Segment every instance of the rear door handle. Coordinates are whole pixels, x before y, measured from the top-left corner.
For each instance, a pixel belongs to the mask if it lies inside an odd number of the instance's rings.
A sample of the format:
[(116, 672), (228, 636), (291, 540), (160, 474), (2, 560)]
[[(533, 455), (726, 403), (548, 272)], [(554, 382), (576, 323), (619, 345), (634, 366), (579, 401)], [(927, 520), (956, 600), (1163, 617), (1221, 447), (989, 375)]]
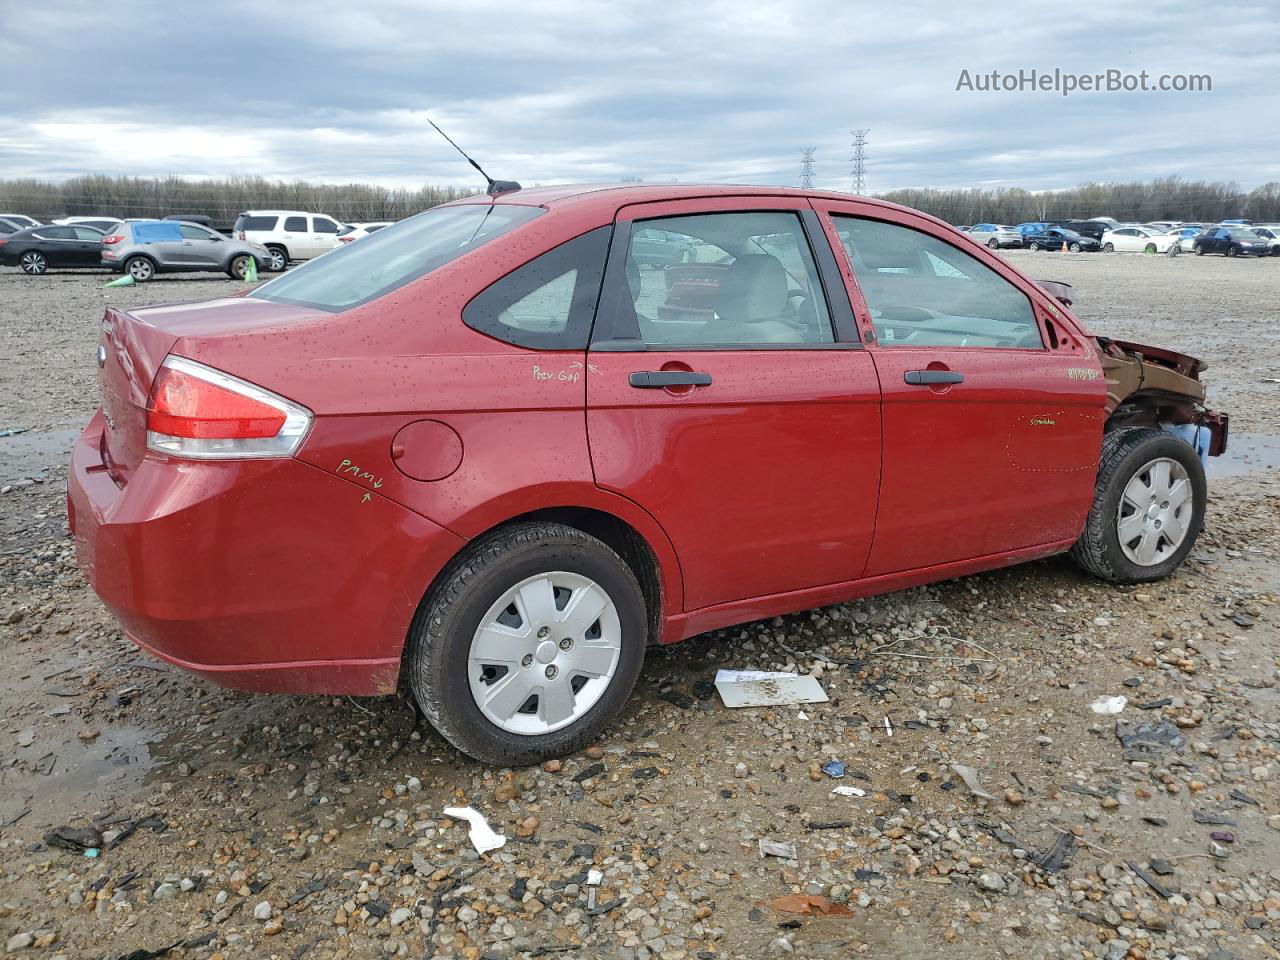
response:
[(636, 371), (629, 374), (629, 385), (634, 388), (666, 388), (674, 386), (707, 386), (713, 382), (710, 373), (691, 371)]
[(965, 379), (963, 374), (955, 371), (925, 369), (927, 370), (909, 370), (904, 373), (904, 381), (910, 385), (922, 385), (955, 384), (962, 383)]

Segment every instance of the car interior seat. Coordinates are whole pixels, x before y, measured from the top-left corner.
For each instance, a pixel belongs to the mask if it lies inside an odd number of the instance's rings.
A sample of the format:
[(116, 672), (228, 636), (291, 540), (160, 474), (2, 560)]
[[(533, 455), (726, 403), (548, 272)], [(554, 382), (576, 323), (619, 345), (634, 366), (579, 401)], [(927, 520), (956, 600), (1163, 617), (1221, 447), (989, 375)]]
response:
[(779, 259), (769, 254), (748, 254), (736, 258), (721, 278), (716, 301), (716, 317), (705, 324), (701, 339), (707, 343), (775, 343), (804, 342), (800, 329), (782, 319), (789, 309), (789, 283), (785, 269)]

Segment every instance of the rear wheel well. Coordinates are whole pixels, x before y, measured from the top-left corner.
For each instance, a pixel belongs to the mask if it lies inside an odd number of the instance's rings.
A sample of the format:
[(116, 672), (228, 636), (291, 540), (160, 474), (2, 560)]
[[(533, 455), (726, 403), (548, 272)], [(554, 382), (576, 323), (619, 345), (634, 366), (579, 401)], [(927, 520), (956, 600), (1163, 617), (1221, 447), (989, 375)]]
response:
[[(579, 507), (557, 507), (541, 509), (512, 517), (471, 538), (470, 542), (514, 524), (531, 521), (552, 522), (571, 527), (598, 539), (615, 551), (630, 568), (639, 584), (645, 603), (648, 616), (648, 645), (657, 645), (661, 632), (663, 603), (660, 574), (657, 558), (647, 541), (634, 527), (614, 515), (596, 509)], [(428, 602), (434, 587), (458, 560), (455, 556), (425, 588), (419, 607), (418, 615)], [(407, 691), (408, 635), (402, 653), (397, 689), (403, 694)]]
[(610, 513), (590, 508), (570, 507), (557, 507), (534, 511), (505, 521), (500, 527), (516, 522), (533, 520), (560, 523), (596, 537), (618, 553), (631, 569), (640, 585), (649, 617), (649, 644), (657, 644), (660, 633), (662, 618), (662, 595), (658, 564), (655, 554), (644, 537), (629, 524)]

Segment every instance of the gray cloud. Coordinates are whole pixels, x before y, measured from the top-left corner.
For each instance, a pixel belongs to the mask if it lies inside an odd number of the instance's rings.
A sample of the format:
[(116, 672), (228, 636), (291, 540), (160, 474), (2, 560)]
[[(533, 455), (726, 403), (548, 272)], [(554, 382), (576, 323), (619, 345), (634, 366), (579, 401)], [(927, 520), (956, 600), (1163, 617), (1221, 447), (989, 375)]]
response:
[[(244, 174), (343, 182), (471, 184), (468, 170), (425, 124), (430, 114), (496, 175), (535, 183), (621, 178), (796, 183), (800, 148), (815, 145), (819, 186), (848, 188), (849, 127), (871, 127), (868, 187), (1002, 185), (1037, 188), (1168, 175), (1238, 181), (1246, 186), (1280, 178), (1280, 137), (1269, 122), (1280, 81), (1280, 44), (1271, 7), (1248, 3), (1157, 2), (1127, 8), (1099, 4), (975, 6), (936, 1), (879, 7), (810, 3), (597, 4), (534, 0), (519, 5), (317, 0), (288, 7), (233, 0), (201, 6), (131, 0), (95, 5), (59, 0), (27, 6), (0, 0), (0, 176), (64, 177), (80, 173), (215, 175)], [(1057, 68), (1084, 74), (1105, 70), (1212, 74), (1212, 93), (957, 93), (959, 73)]]

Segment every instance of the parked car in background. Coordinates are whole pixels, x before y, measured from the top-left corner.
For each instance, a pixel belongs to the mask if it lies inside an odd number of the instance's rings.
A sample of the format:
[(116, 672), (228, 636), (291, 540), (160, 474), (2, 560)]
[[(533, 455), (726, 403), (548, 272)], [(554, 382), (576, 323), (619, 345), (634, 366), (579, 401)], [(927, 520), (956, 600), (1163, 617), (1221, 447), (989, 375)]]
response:
[(1220, 225), (1208, 228), (1193, 239), (1193, 250), (1197, 256), (1212, 253), (1232, 257), (1248, 255), (1259, 256), (1269, 256), (1270, 247), (1267, 241), (1247, 227)]
[(1250, 229), (1258, 236), (1267, 241), (1270, 249), (1270, 254), (1274, 256), (1280, 255), (1280, 228), (1262, 227), (1256, 226)]
[(1166, 221), (1150, 221), (1142, 226), (1155, 230), (1157, 233), (1166, 234), (1171, 232), (1183, 225), (1183, 221)]
[(1023, 246), (1023, 236), (1015, 227), (986, 223), (982, 223), (973, 226), (967, 231), (974, 240), (992, 249)]
[(169, 221), (175, 221), (198, 224), (219, 233), (214, 225), (214, 221), (212, 217), (200, 214), (170, 214), (161, 219)]
[(1101, 250), (1100, 240), (1085, 236), (1073, 230), (1062, 227), (1049, 227), (1039, 232), (1025, 234), (1023, 238), (1027, 247), (1033, 251), (1041, 249), (1060, 250), (1064, 246), (1071, 252), (1089, 252)]
[[(445, 739), (470, 756), (505, 768), (535, 763), (591, 744), (624, 708), (649, 648), (733, 625), (1067, 552), (1091, 575), (1128, 584), (1163, 579), (1181, 566), (1203, 529), (1207, 495), (1202, 455), (1225, 450), (1228, 419), (1207, 409), (1200, 360), (1167, 350), (1091, 336), (1055, 294), (935, 218), (892, 204), (841, 194), (763, 188), (648, 185), (616, 188), (544, 187), (440, 205), (236, 297), (190, 304), (107, 306), (98, 341), (100, 405), (71, 451), (67, 516), (82, 571), (129, 637), (145, 651), (221, 684), (264, 692), (391, 695), (403, 684)], [(704, 265), (710, 311), (700, 320), (659, 321), (670, 273)], [(685, 244), (699, 262), (642, 272), (635, 260), (657, 230), (664, 252)], [(814, 495), (792, 497), (799, 463)]]
[(1185, 224), (1170, 231), (1170, 235), (1176, 237), (1178, 240), (1180, 248), (1183, 252), (1192, 252), (1194, 249), (1194, 239), (1202, 233), (1204, 228), (1201, 224)]
[(636, 230), (633, 251), (634, 261), (638, 267), (648, 266), (658, 268), (689, 262), (695, 260), (694, 249), (688, 238), (668, 231), (656, 228), (645, 227)]
[(191, 272), (223, 272), (235, 279), (245, 279), (251, 259), (259, 269), (275, 269), (276, 258), (262, 245), (228, 238), (202, 225), (164, 220), (130, 220), (117, 223), (112, 232), (102, 239), (101, 265), (115, 272), (126, 273), (140, 283), (150, 280), (158, 273)]
[(14, 213), (0, 213), (0, 218), (17, 225), (19, 229), (24, 229), (41, 225), (41, 221), (28, 216)]
[(1250, 219), (1226, 219), (1219, 222), (1224, 226), (1242, 226), (1249, 227), (1253, 226), (1253, 221)]
[(1094, 220), (1069, 219), (1069, 220), (1058, 221), (1052, 225), (1065, 229), (1071, 230), (1085, 237), (1101, 242), (1102, 235), (1108, 230), (1121, 226), (1131, 226), (1127, 224), (1117, 224)]
[(28, 225), (18, 223), (7, 218), (0, 217), (0, 234), (11, 234), (24, 229), (29, 229)]
[(1025, 243), (1025, 238), (1030, 235), (1035, 234), (1042, 233), (1054, 224), (1043, 221), (1032, 221), (1018, 224), (1014, 229), (1022, 235)]
[(123, 219), (117, 216), (73, 216), (52, 221), (56, 225), (84, 225), (100, 230), (105, 231)]
[(1141, 227), (1122, 227), (1107, 231), (1101, 238), (1101, 248), (1104, 253), (1123, 252), (1165, 253), (1179, 240), (1175, 235)]
[(375, 221), (345, 224), (338, 232), (334, 241), (334, 247), (340, 247), (367, 236), (395, 222), (396, 221)]
[(329, 216), (299, 211), (257, 210), (243, 212), (238, 216), (233, 228), (233, 236), (238, 240), (260, 244), (271, 252), (273, 259), (272, 269), (283, 270), (292, 260), (308, 260), (333, 249), (335, 239), (343, 225)]
[(94, 227), (81, 224), (71, 225), (50, 224), (27, 228), (8, 234), (0, 234), (0, 264), (16, 266), (29, 275), (42, 275), (52, 268), (65, 267), (99, 267), (103, 232)]

